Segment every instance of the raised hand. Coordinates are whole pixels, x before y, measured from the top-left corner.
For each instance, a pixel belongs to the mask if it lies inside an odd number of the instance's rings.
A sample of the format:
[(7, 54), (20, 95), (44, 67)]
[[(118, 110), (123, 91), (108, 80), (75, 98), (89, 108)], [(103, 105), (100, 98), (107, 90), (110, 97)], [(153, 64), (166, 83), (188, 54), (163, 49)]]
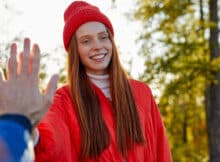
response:
[(41, 93), (38, 86), (39, 78), (38, 73), (39, 75), (40, 57), (40, 50), (37, 44), (34, 44), (30, 50), (30, 39), (26, 38), (24, 41), (24, 47), (22, 52), (20, 54), (17, 62), (17, 48), (16, 44), (12, 44), (11, 47), (10, 56), (8, 61), (7, 72), (7, 77), (8, 78), (4, 79), (2, 74), (0, 74), (0, 112), (7, 113), (14, 113), (23, 114), (30, 118), (31, 121), (34, 126), (36, 125), (48, 109), (52, 101), (57, 85), (58, 76), (56, 75), (52, 76), (47, 86), (46, 90), (44, 94)]

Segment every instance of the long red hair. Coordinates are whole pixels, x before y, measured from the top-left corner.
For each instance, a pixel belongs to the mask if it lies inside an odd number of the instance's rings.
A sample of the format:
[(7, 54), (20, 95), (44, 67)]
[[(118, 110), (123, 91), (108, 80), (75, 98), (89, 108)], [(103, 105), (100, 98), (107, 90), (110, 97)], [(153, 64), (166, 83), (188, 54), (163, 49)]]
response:
[[(77, 40), (74, 34), (69, 45), (68, 56), (68, 65), (67, 69), (68, 73), (68, 82), (70, 89), (71, 96), (75, 107), (81, 133), (81, 152), (80, 161), (84, 161), (88, 157), (97, 159), (103, 150), (109, 146), (110, 142), (110, 135), (107, 128), (106, 124), (104, 122), (101, 111), (98, 97), (90, 82), (83, 65), (82, 64), (79, 57), (78, 50)], [(129, 82), (129, 78), (120, 63), (118, 54), (117, 49), (115, 45), (113, 37), (109, 31), (108, 31), (110, 39), (112, 43), (112, 58), (108, 67), (107, 71), (109, 75), (110, 87), (110, 91), (112, 99), (112, 108), (115, 119), (116, 133), (117, 146), (122, 155), (126, 158), (127, 150), (129, 149), (136, 143), (140, 144), (144, 144), (145, 142), (144, 136), (141, 127), (140, 120), (138, 114), (137, 109)]]

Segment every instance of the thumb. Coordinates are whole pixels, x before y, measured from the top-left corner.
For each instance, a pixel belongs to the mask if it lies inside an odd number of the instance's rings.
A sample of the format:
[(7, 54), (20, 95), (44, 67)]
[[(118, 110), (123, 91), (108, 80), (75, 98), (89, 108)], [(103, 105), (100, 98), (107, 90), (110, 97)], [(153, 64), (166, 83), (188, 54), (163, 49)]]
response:
[(54, 100), (53, 99), (54, 94), (57, 88), (58, 79), (59, 79), (58, 75), (53, 75), (50, 80), (47, 86), (45, 93), (45, 97), (50, 101)]

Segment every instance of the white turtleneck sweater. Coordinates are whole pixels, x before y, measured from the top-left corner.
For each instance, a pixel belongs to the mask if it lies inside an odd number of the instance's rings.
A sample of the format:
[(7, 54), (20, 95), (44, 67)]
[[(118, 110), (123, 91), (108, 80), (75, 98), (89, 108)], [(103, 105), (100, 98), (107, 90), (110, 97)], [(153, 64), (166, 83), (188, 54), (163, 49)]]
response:
[(110, 100), (111, 100), (110, 88), (109, 83), (109, 75), (107, 74), (102, 75), (98, 75), (87, 73), (87, 74), (89, 78), (96, 86), (100, 88), (104, 95)]

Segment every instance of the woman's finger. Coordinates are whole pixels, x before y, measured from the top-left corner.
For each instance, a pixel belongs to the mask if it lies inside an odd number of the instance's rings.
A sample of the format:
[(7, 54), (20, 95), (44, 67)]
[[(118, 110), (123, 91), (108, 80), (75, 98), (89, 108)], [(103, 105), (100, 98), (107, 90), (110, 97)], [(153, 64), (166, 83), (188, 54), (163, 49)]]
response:
[(21, 75), (28, 75), (28, 69), (30, 61), (30, 40), (29, 38), (25, 38), (24, 43), (23, 54), (23, 58), (21, 64), (22, 64), (21, 69)]
[(36, 44), (34, 44), (32, 49), (31, 56), (30, 67), (29, 67), (30, 69), (29, 74), (30, 72), (30, 76), (34, 83), (34, 84), (38, 84), (38, 80), (39, 78), (38, 73), (39, 75), (40, 61), (40, 50), (38, 45)]
[(17, 47), (15, 43), (11, 45), (10, 54), (10, 55), (7, 66), (7, 78), (8, 80), (13, 79), (15, 79), (17, 75), (17, 61), (16, 57), (17, 53)]
[(0, 85), (3, 83), (4, 79), (4, 74), (1, 68), (0, 69)]
[(22, 51), (19, 55), (18, 62), (17, 74), (20, 75), (21, 73), (22, 66), (23, 60), (23, 53)]

